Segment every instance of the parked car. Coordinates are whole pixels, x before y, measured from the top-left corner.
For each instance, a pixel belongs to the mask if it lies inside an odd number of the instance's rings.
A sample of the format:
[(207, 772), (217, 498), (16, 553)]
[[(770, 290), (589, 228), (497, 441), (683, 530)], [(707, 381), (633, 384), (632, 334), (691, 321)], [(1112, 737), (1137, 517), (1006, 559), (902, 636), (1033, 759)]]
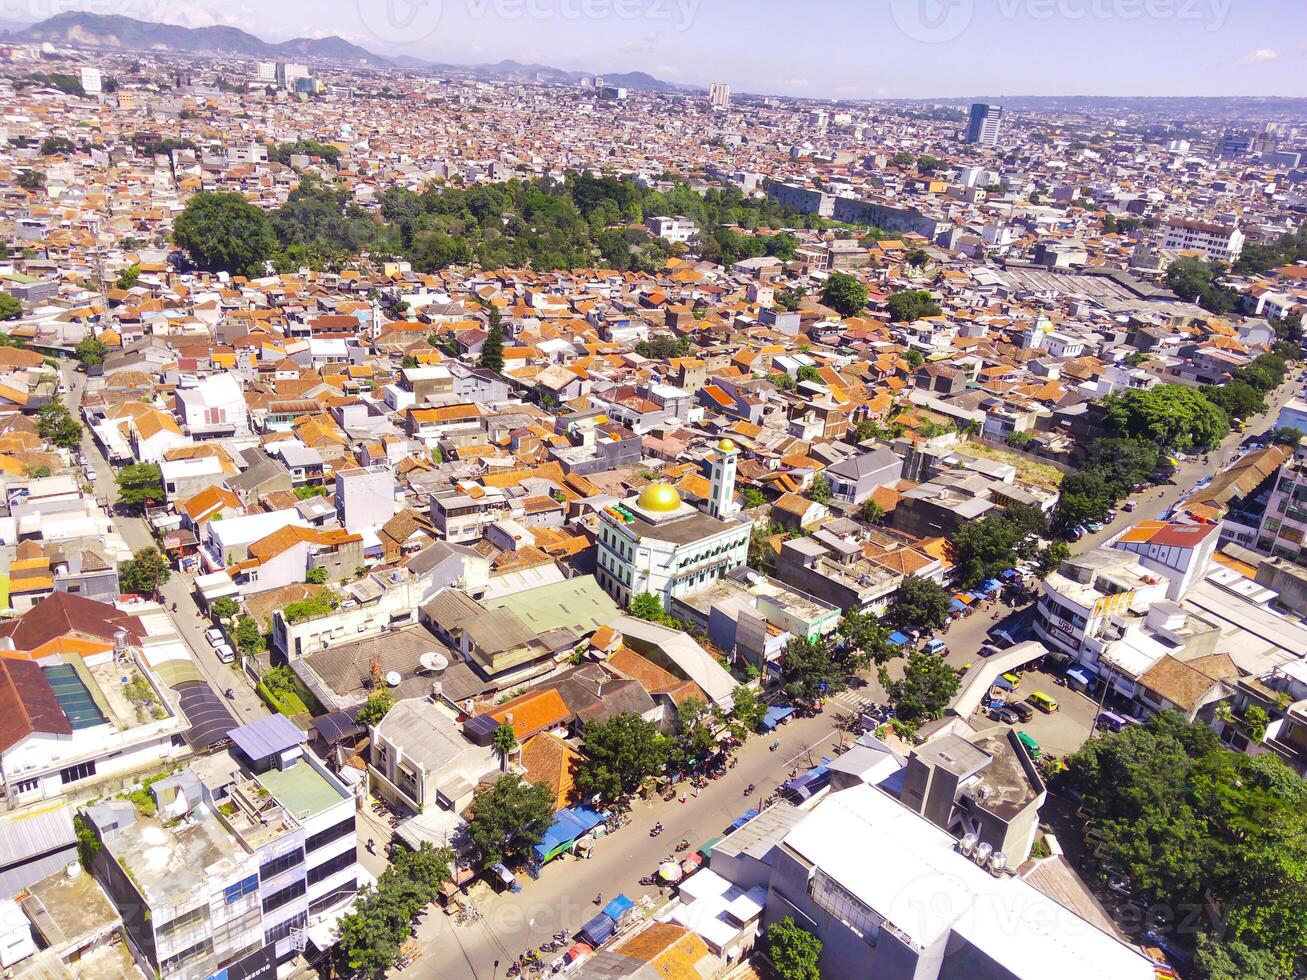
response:
[(997, 709), (992, 709), (990, 712), (991, 719), (1011, 725), (1017, 724), (1020, 720), (1018, 715), (1009, 706)]
[(1133, 500), (1128, 500), (1123, 503), (1123, 508), (1126, 512), (1131, 513), (1137, 509), (1137, 502)]
[(215, 651), (222, 663), (227, 664), (234, 662), (235, 658), (235, 654), (231, 646), (224, 642), (215, 646)]
[(1009, 703), (1008, 709), (1017, 715), (1022, 722), (1028, 722), (1034, 715), (1034, 710), (1028, 703), (1021, 701)]
[(225, 637), (222, 631), (215, 627), (204, 630), (206, 639), (212, 647), (216, 647), (225, 642)]

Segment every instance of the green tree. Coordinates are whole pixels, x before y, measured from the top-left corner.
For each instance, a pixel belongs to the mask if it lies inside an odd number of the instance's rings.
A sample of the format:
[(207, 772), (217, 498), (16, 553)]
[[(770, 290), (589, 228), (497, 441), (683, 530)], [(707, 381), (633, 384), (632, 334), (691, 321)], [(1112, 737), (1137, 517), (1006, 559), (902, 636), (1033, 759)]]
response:
[(1056, 569), (1061, 563), (1070, 557), (1070, 547), (1066, 542), (1059, 540), (1054, 540), (1038, 554), (1038, 570), (1041, 577), (1046, 576)]
[(1222, 941), (1208, 932), (1198, 935), (1193, 965), (1194, 972), (1198, 980), (1280, 980), (1285, 976), (1273, 953), (1268, 950), (1251, 948), (1239, 940)]
[(420, 362), (415, 355), (407, 354), (402, 357), (401, 364), (401, 369), (410, 369), (419, 367)]
[(492, 746), (500, 756), (502, 770), (506, 770), (508, 758), (518, 746), (518, 741), (512, 725), (506, 722), (498, 725), (492, 736)]
[(943, 310), (926, 290), (915, 289), (902, 291), (891, 295), (886, 301), (886, 307), (893, 321), (898, 322), (910, 322), (927, 317), (938, 316)]
[(246, 656), (255, 656), (263, 652), (266, 648), (266, 640), (253, 617), (247, 615), (241, 617), (236, 624), (233, 636), (238, 650)]
[(917, 168), (920, 173), (927, 176), (931, 175), (944, 166), (944, 162), (935, 156), (928, 154), (923, 154), (917, 158)]
[(808, 491), (808, 497), (816, 503), (827, 504), (833, 499), (833, 493), (828, 480), (823, 474), (817, 474), (814, 478), (812, 483)]
[(1192, 448), (1206, 449), (1217, 445), (1229, 431), (1229, 422), (1224, 412), (1210, 401), (1198, 390), (1175, 384), (1163, 384), (1147, 390), (1133, 389), (1103, 399), (1108, 430), (1115, 435), (1156, 444), (1164, 449), (1186, 450)]
[(923, 354), (919, 351), (915, 349), (909, 349), (904, 353), (904, 358), (910, 369), (914, 371), (924, 363), (925, 359)]
[(955, 533), (949, 543), (955, 570), (956, 583), (963, 589), (971, 588), (1013, 566), (1018, 561), (1018, 553), (1024, 534), (1018, 525), (996, 514), (979, 520), (963, 524)]
[(309, 583), (321, 585), (326, 583), (327, 577), (327, 569), (324, 567), (313, 567), (306, 570), (305, 581)]
[(503, 348), (504, 333), (499, 309), (492, 304), (488, 308), (488, 323), (487, 338), (482, 345), (480, 356), (480, 368), (498, 374), (502, 372), (504, 367)]
[(4, 292), (0, 292), (0, 321), (7, 321), (15, 319), (21, 316), (23, 312), (22, 303), (9, 293)]
[(1262, 393), (1245, 381), (1232, 381), (1223, 385), (1206, 387), (1202, 390), (1205, 397), (1224, 412), (1229, 419), (1242, 420), (1258, 414), (1265, 409), (1265, 399)]
[(110, 350), (99, 338), (92, 335), (89, 335), (76, 345), (73, 352), (75, 357), (88, 369), (101, 365)]
[(898, 648), (889, 640), (889, 630), (873, 615), (851, 607), (842, 617), (838, 626), (838, 633), (844, 643), (835, 650), (835, 662), (849, 672), (860, 672), (872, 663), (882, 664), (898, 654)]
[(210, 611), (219, 622), (226, 623), (234, 620), (240, 614), (241, 606), (233, 597), (223, 596), (214, 601), (210, 607)]
[(765, 505), (767, 499), (763, 492), (759, 489), (755, 487), (744, 487), (741, 492), (744, 506), (747, 510)]
[(154, 547), (147, 547), (136, 552), (133, 558), (121, 564), (119, 568), (120, 586), (123, 592), (143, 595), (151, 595), (170, 579), (171, 571), (167, 558)]
[(360, 709), (356, 717), (356, 721), (360, 726), (367, 727), (374, 726), (380, 723), (395, 703), (394, 697), (388, 690), (378, 689), (371, 694)]
[(901, 630), (917, 629), (927, 632), (943, 628), (948, 624), (952, 601), (951, 594), (935, 581), (910, 574), (904, 578), (894, 596), (890, 612), (890, 621)]
[(664, 618), (665, 614), (662, 600), (657, 596), (647, 592), (643, 592), (633, 596), (628, 610), (633, 617), (653, 622), (659, 622)]
[(453, 852), (425, 842), (415, 851), (401, 846), (396, 849), (389, 865), (378, 880), (376, 886), (363, 889), (357, 896), (352, 912), (341, 920), (338, 942), (333, 951), (340, 973), (378, 980), (400, 963), (402, 944), (409, 938), (413, 921), (422, 910), (437, 898), (443, 885), (452, 878)]
[(830, 646), (824, 639), (810, 640), (804, 637), (794, 637), (787, 644), (782, 665), (782, 680), (786, 695), (791, 698), (817, 699), (824, 693), (836, 693), (846, 685), (847, 679), (836, 660)]
[(868, 499), (864, 504), (862, 510), (862, 519), (866, 522), (873, 525), (878, 524), (887, 516), (887, 512), (873, 499)]
[(730, 716), (731, 721), (737, 725), (736, 736), (742, 740), (749, 733), (759, 730), (765, 717), (767, 708), (754, 687), (747, 685), (740, 685), (735, 688)]
[(37, 411), (37, 434), (60, 448), (74, 448), (81, 443), (82, 427), (58, 398), (54, 398)]
[(155, 503), (164, 499), (165, 495), (159, 465), (154, 463), (136, 463), (124, 467), (119, 470), (116, 477), (120, 502), (128, 506), (137, 506)]
[(133, 264), (121, 272), (116, 280), (115, 284), (118, 289), (127, 290), (131, 289), (137, 285), (141, 271), (139, 264)]
[(917, 650), (909, 655), (901, 679), (893, 680), (884, 666), (880, 670), (880, 681), (899, 718), (914, 724), (939, 718), (960, 688), (960, 674), (939, 657)]
[(602, 800), (611, 801), (634, 792), (644, 780), (663, 772), (671, 747), (668, 739), (659, 733), (654, 725), (638, 715), (623, 712), (605, 722), (591, 721), (584, 726), (584, 754), (575, 776), (576, 787), (582, 796), (596, 795)]
[(30, 192), (34, 192), (44, 189), (46, 185), (46, 175), (42, 172), (28, 169), (24, 169), (19, 174), (17, 180), (17, 185), (21, 188)]
[(768, 957), (782, 980), (822, 980), (819, 965), (823, 944), (819, 938), (801, 927), (792, 917), (787, 916), (769, 927), (766, 932)]
[(277, 245), (277, 239), (267, 214), (237, 193), (200, 192), (192, 196), (174, 224), (174, 237), (201, 269), (208, 271), (225, 271), (234, 275), (261, 276)]
[(527, 783), (514, 773), (501, 776), (490, 786), (477, 791), (468, 812), (468, 833), (483, 867), (527, 856), (532, 848), (541, 841), (552, 822), (554, 814), (554, 794), (546, 783)]
[(814, 382), (819, 384), (823, 384), (823, 380), (819, 368), (811, 365), (801, 365), (796, 372), (796, 380), (799, 382)]
[(44, 156), (73, 154), (76, 150), (75, 144), (69, 139), (65, 137), (49, 136), (42, 141), (39, 152)]
[(844, 273), (833, 273), (826, 282), (823, 288), (821, 302), (846, 317), (855, 316), (865, 309), (868, 299), (868, 291), (866, 286), (854, 276)]

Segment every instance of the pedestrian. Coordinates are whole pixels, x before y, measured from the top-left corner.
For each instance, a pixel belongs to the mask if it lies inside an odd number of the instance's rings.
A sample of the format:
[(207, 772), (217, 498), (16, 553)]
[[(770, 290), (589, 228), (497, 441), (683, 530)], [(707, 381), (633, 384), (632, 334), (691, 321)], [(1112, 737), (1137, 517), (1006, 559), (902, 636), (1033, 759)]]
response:
[(679, 797), (679, 801), (682, 805), (686, 803), (688, 798), (684, 790), (682, 790)]

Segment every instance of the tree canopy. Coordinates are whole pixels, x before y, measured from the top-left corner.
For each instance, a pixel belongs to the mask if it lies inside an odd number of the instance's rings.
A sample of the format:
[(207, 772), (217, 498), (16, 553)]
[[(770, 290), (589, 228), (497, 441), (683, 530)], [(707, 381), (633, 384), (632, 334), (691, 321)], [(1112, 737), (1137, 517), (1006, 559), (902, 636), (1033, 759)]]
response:
[[(1188, 722), (1176, 712), (1165, 712), (1118, 734), (1092, 739), (1069, 760), (1067, 779), (1081, 791), (1089, 825), (1101, 835), (1107, 859), (1121, 867), (1137, 891), (1175, 907), (1210, 902), (1225, 922), (1225, 934), (1209, 936), (1199, 944), (1200, 961), (1207, 976), (1251, 975), (1274, 976), (1300, 975), (1307, 958), (1307, 785), (1273, 753), (1251, 756), (1226, 750), (1208, 725)], [(1268, 972), (1268, 953), (1276, 968)]]
[(915, 289), (902, 291), (891, 295), (886, 301), (886, 306), (894, 322), (910, 322), (927, 317), (940, 315), (942, 311), (940, 306), (926, 290)]
[(0, 292), (0, 321), (6, 321), (15, 319), (22, 315), (23, 311), (22, 305), (20, 301), (10, 294), (6, 292)]
[(846, 317), (855, 316), (866, 308), (869, 293), (866, 286), (854, 276), (837, 272), (830, 276), (824, 285), (821, 302)]
[(1132, 389), (1103, 399), (1108, 430), (1114, 435), (1153, 443), (1165, 450), (1207, 449), (1219, 443), (1229, 431), (1229, 422), (1224, 412), (1205, 397), (1201, 391), (1178, 384), (1163, 384), (1146, 390)]
[(278, 243), (269, 216), (238, 193), (202, 192), (192, 196), (174, 224), (174, 238), (189, 254), (198, 267), (207, 271), (223, 271), (236, 275), (255, 277), (263, 274), (266, 263), (273, 255)]
[(911, 575), (904, 578), (894, 596), (889, 612), (890, 621), (900, 629), (916, 629), (928, 631), (942, 628), (948, 624), (952, 598), (949, 592), (933, 580)]
[(583, 796), (596, 795), (607, 802), (634, 792), (646, 778), (656, 775), (664, 769), (671, 749), (670, 740), (661, 734), (652, 723), (637, 715), (623, 712), (604, 722), (592, 721), (584, 726), (584, 756), (575, 774), (575, 785)]
[(819, 964), (823, 944), (818, 937), (799, 926), (792, 917), (787, 916), (767, 928), (766, 934), (768, 957), (782, 980), (821, 980)]
[(119, 470), (116, 477), (119, 501), (128, 506), (136, 506), (155, 503), (165, 498), (160, 467), (154, 463), (136, 463), (124, 467)]
[(478, 790), (469, 809), (468, 820), (469, 835), (484, 867), (526, 856), (532, 847), (541, 841), (553, 820), (555, 802), (553, 792), (546, 784), (526, 782), (513, 772), (502, 776), (488, 787)]
[(136, 552), (133, 558), (121, 564), (119, 568), (120, 587), (123, 592), (144, 595), (150, 595), (170, 579), (171, 571), (167, 558), (154, 547), (147, 547)]
[(960, 675), (940, 657), (918, 650), (910, 654), (904, 666), (903, 677), (892, 680), (886, 667), (880, 668), (880, 681), (899, 718), (913, 725), (939, 718), (960, 688)]

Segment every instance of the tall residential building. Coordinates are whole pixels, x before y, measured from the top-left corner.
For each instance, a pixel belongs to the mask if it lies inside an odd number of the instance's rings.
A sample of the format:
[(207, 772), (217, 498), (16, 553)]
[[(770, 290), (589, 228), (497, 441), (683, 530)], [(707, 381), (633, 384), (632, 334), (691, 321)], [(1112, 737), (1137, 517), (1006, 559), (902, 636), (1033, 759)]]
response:
[(278, 74), (278, 65), (274, 62), (259, 62), (256, 67), (255, 72), (255, 78), (259, 83), (274, 84), (277, 82)]
[(1277, 476), (1274, 489), (1267, 504), (1257, 538), (1257, 551), (1307, 565), (1307, 445), (1299, 445), (1295, 450), (1294, 456), (1282, 466)]
[(103, 89), (101, 72), (98, 68), (88, 67), (82, 67), (80, 70), (80, 82), (84, 91), (89, 95), (100, 94)]
[(1244, 242), (1244, 236), (1237, 226), (1179, 219), (1171, 219), (1164, 228), (1162, 247), (1166, 249), (1201, 252), (1209, 260), (1232, 262), (1239, 258)]
[(730, 104), (731, 93), (730, 86), (724, 83), (712, 83), (709, 87), (709, 97), (711, 106), (716, 109), (724, 109), (729, 108)]
[(966, 142), (990, 146), (996, 145), (999, 139), (1003, 110), (1001, 105), (980, 103), (975, 103), (971, 106), (966, 134)]

